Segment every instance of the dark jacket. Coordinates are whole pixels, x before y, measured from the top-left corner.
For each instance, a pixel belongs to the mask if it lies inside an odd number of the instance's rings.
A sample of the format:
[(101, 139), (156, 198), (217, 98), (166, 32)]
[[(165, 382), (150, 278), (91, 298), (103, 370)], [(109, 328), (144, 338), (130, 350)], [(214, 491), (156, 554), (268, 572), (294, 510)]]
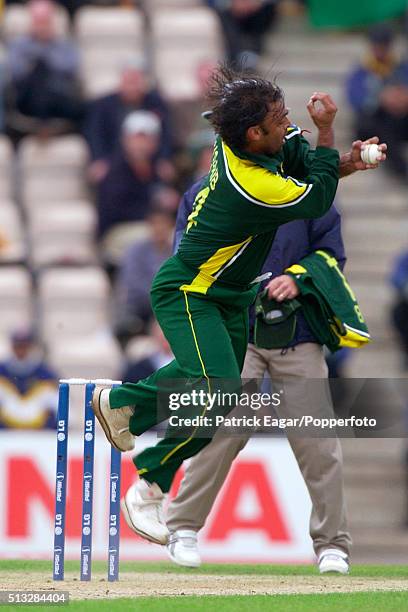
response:
[(131, 221), (144, 220), (149, 208), (153, 191), (159, 183), (156, 175), (147, 181), (139, 179), (132, 170), (120, 148), (112, 158), (109, 172), (99, 185), (97, 191), (98, 227), (98, 236), (100, 237), (115, 224)]
[[(337, 260), (342, 270), (346, 260), (343, 242), (341, 234), (341, 219), (339, 213), (333, 205), (324, 216), (318, 219), (297, 220), (286, 223), (278, 228), (271, 250), (263, 268), (263, 272), (272, 272), (273, 277), (283, 274), (285, 269), (298, 262), (306, 256), (317, 250), (325, 250), (332, 254)], [(192, 209), (195, 197), (201, 185), (202, 179), (192, 186), (184, 195), (179, 206), (176, 224), (174, 248), (177, 249), (186, 225), (187, 218)], [(306, 342), (317, 342), (303, 316), (299, 313), (296, 334), (290, 346)], [(252, 342), (254, 315), (253, 307), (250, 311), (250, 341)], [(269, 281), (264, 281), (261, 286), (262, 289)]]
[(138, 107), (132, 107), (124, 104), (118, 93), (109, 95), (92, 102), (89, 108), (85, 124), (84, 133), (89, 145), (92, 159), (106, 159), (110, 157), (118, 145), (121, 128), (124, 118), (132, 111), (141, 110), (152, 111), (161, 118), (162, 128), (159, 156), (165, 158), (171, 155), (173, 147), (170, 127), (169, 110), (157, 91), (151, 90), (144, 98)]
[(399, 255), (396, 259), (394, 263), (390, 280), (394, 288), (401, 294), (405, 296), (405, 300), (408, 296), (408, 250)]
[(152, 374), (156, 369), (154, 361), (149, 357), (136, 362), (130, 362), (126, 365), (122, 375), (122, 380), (128, 381), (134, 383), (146, 378)]
[(380, 107), (380, 94), (386, 86), (392, 86), (399, 85), (408, 86), (408, 63), (404, 61), (399, 63), (391, 63), (388, 68), (388, 72), (381, 74), (376, 70), (376, 65), (375, 61), (369, 61), (365, 64), (361, 64), (353, 69), (346, 81), (346, 92), (348, 100), (353, 109), (357, 113), (372, 114)]

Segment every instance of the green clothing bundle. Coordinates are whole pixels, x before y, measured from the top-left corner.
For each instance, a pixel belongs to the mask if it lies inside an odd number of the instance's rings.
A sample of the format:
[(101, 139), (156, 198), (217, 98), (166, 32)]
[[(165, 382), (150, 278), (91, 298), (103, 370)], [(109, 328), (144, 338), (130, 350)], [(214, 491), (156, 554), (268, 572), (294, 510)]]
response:
[(300, 291), (300, 295), (297, 298), (302, 305), (302, 311), (313, 333), (320, 344), (325, 345), (333, 352), (343, 347), (358, 348), (370, 342), (370, 335), (354, 293), (340, 269), (336, 260), (324, 251), (316, 251), (289, 268), (285, 272), (292, 275)]

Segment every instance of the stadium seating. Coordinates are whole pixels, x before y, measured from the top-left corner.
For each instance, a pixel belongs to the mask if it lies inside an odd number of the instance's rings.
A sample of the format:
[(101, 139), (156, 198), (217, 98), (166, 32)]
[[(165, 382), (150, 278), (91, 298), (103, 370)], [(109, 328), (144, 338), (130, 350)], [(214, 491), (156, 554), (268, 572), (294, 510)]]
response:
[(143, 57), (145, 45), (144, 28), (144, 18), (141, 12), (124, 8), (103, 7), (92, 7), (88, 6), (80, 9), (75, 20), (75, 32), (81, 55), (81, 73), (86, 97), (90, 98), (99, 96), (114, 90), (117, 85), (121, 68), (125, 62), (134, 57)]
[(153, 337), (146, 335), (138, 336), (131, 339), (126, 346), (126, 356), (129, 361), (134, 362), (149, 358), (158, 348), (157, 344)]
[(122, 358), (120, 349), (118, 344), (114, 337), (108, 333), (86, 335), (74, 338), (65, 338), (63, 342), (59, 341), (58, 337), (50, 340), (49, 349), (49, 356), (53, 365), (62, 377), (83, 377), (91, 379), (100, 378), (108, 378), (117, 379), (120, 370)]
[(201, 63), (210, 61), (217, 62), (223, 55), (223, 45), (219, 22), (213, 11), (204, 7), (193, 8), (161, 10), (153, 13), (151, 19), (151, 29), (154, 71), (161, 90), (166, 98), (171, 101), (194, 99), (201, 95), (197, 78), (197, 72)]
[(85, 141), (79, 136), (70, 135), (44, 141), (31, 137), (24, 138), (19, 149), (19, 162), (21, 174), (21, 184), (23, 204), (27, 207), (40, 201), (63, 200), (81, 200), (87, 197), (87, 192), (85, 178), (85, 172), (88, 156), (88, 151)]
[[(0, 26), (4, 39), (8, 41), (17, 36), (23, 35), (27, 33), (29, 24), (29, 19), (28, 12), (25, 6), (18, 4), (13, 4), (6, 7), (4, 11), (3, 23)], [(62, 37), (67, 37), (69, 33), (69, 18), (67, 12), (62, 6), (57, 5), (56, 24), (57, 33)]]
[(105, 49), (115, 45), (140, 44), (140, 39), (143, 38), (143, 17), (142, 13), (136, 10), (126, 8), (85, 6), (78, 11), (75, 20), (75, 31), (76, 37), (80, 44), (90, 46), (97, 44), (101, 47), (105, 45)]
[(28, 210), (28, 226), (30, 245), (30, 263), (34, 269), (51, 264), (94, 264), (98, 261), (95, 243), (96, 215), (95, 207), (89, 201), (65, 202), (49, 202), (45, 205), (31, 206)]
[(10, 141), (4, 136), (0, 136), (0, 200), (11, 198), (13, 190), (12, 185), (12, 159), (13, 155)]
[(54, 267), (41, 272), (38, 279), (38, 308), (40, 315), (40, 324), (42, 335), (48, 345), (70, 339), (85, 337), (109, 329), (109, 281), (103, 270), (97, 267)]
[(111, 93), (117, 89), (119, 84), (120, 76), (123, 66), (133, 59), (141, 60), (142, 52), (134, 50), (133, 46), (120, 46), (113, 48), (111, 52), (107, 55), (106, 50), (97, 46), (85, 48), (81, 48), (81, 76), (84, 88), (84, 94), (87, 99), (94, 99)]
[(31, 323), (32, 309), (32, 302), (31, 298), (32, 290), (32, 283), (30, 273), (22, 266), (5, 266), (0, 268), (0, 334), (4, 336), (8, 336), (12, 330)]
[(6, 360), (9, 357), (10, 353), (10, 344), (9, 339), (5, 336), (1, 335), (0, 338), (0, 361)]
[[(1, 44), (1, 40), (0, 43), (0, 65), (3, 64), (4, 61), (6, 56), (6, 51), (5, 47)], [(0, 33), (1, 35), (1, 31), (0, 29)], [(0, 73), (1, 75), (1, 71)]]
[(20, 213), (16, 206), (12, 201), (4, 200), (0, 200), (0, 263), (21, 263), (25, 260), (26, 254), (26, 247), (24, 237), (24, 233), (21, 221)]
[(169, 9), (169, 8), (176, 9), (186, 8), (193, 7), (202, 6), (203, 4), (202, 0), (143, 0), (143, 8), (148, 14), (156, 10)]
[(103, 237), (101, 243), (101, 253), (103, 258), (108, 264), (119, 265), (122, 259), (124, 254), (129, 247), (137, 242), (144, 241), (149, 235), (149, 229), (148, 224), (144, 221), (131, 221), (114, 225)]

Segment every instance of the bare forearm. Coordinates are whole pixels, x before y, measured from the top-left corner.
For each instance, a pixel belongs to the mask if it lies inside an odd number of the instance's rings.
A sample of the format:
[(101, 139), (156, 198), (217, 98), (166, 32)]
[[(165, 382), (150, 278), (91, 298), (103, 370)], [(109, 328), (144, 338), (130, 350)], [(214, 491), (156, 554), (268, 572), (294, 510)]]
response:
[(330, 128), (319, 129), (318, 134), (317, 142), (317, 146), (321, 146), (329, 148), (333, 148), (334, 146), (334, 132), (333, 128), (329, 127)]
[(356, 171), (355, 163), (352, 161), (350, 153), (346, 153), (340, 156), (339, 171), (339, 177), (342, 178), (348, 176)]

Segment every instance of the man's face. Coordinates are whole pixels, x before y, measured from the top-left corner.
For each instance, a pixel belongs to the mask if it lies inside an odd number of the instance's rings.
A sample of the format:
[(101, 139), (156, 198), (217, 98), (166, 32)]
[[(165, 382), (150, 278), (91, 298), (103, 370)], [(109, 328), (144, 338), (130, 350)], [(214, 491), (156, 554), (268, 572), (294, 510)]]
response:
[(154, 243), (158, 245), (169, 244), (171, 243), (171, 240), (174, 229), (174, 224), (171, 215), (158, 212), (156, 214), (152, 213), (149, 217), (149, 224), (151, 232), (152, 239)]
[(134, 134), (128, 134), (123, 136), (122, 143), (128, 158), (132, 161), (136, 161), (142, 159), (151, 159), (156, 154), (159, 144), (159, 136), (141, 133), (136, 133)]
[(146, 93), (147, 89), (147, 80), (145, 74), (141, 70), (129, 68), (124, 70), (121, 77), (120, 92), (125, 103), (132, 104), (138, 104)]
[(30, 16), (30, 31), (32, 36), (39, 41), (46, 42), (55, 38), (55, 12), (54, 5), (47, 0), (37, 0), (29, 4)]
[(381, 43), (373, 43), (371, 49), (372, 47), (372, 52), (376, 60), (380, 62), (384, 62), (390, 57), (392, 49), (391, 44)]
[(270, 109), (265, 118), (259, 125), (248, 129), (248, 142), (253, 144), (252, 151), (268, 155), (272, 155), (278, 152), (282, 148), (286, 134), (287, 129), (291, 123), (288, 117), (288, 110), (283, 101), (270, 104)]
[(13, 351), (15, 355), (16, 358), (21, 361), (25, 359), (30, 353), (33, 348), (33, 346), (31, 342), (21, 341), (15, 341), (12, 345)]

